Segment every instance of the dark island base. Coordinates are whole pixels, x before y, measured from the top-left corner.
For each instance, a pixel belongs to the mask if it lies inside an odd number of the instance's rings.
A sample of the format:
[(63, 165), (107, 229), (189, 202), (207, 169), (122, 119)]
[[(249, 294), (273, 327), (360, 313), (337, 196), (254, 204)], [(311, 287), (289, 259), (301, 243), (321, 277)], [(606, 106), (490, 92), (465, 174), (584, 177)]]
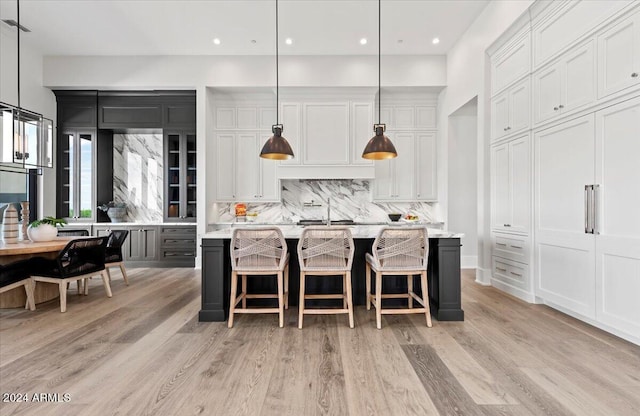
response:
[[(460, 264), (460, 238), (429, 238), (428, 281), (429, 285), (431, 313), (438, 321), (464, 321), (464, 312), (461, 307)], [(230, 239), (202, 239), (202, 306), (199, 315), (199, 321), (224, 321), (228, 318), (231, 270), (229, 249)], [(364, 305), (366, 300), (365, 293), (365, 253), (371, 250), (373, 239), (356, 239), (352, 275), (353, 300), (355, 305)], [(289, 272), (289, 306), (297, 306), (299, 297), (299, 267), (296, 250), (298, 239), (288, 239), (287, 244), (290, 255)], [(342, 279), (338, 276), (308, 276), (306, 282), (306, 293), (342, 293)], [(249, 278), (247, 284), (249, 293), (276, 293), (276, 279), (271, 276), (257, 276)], [(406, 276), (383, 277), (383, 293), (406, 293), (407, 287)], [(331, 306), (334, 300), (327, 301), (307, 301), (307, 305), (312, 306), (318, 305)], [(406, 304), (406, 300), (388, 299), (383, 305)], [(414, 277), (414, 287), (420, 296), (419, 277)], [(266, 305), (273, 300), (248, 300), (257, 306), (261, 301)]]

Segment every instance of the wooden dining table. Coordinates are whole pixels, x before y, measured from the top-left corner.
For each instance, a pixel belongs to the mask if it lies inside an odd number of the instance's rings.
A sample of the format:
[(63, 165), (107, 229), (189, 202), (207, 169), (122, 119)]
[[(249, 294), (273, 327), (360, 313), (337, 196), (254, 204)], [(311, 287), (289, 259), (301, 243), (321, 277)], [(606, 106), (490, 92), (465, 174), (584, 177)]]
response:
[[(69, 242), (77, 237), (63, 237), (57, 237), (53, 240), (45, 242), (20, 241), (15, 244), (8, 244), (0, 240), (0, 265), (5, 265), (17, 261), (35, 257), (40, 257), (52, 259), (56, 257), (59, 253)], [(24, 307), (26, 300), (26, 295), (23, 287), (19, 287), (0, 294), (0, 308), (9, 308)], [(49, 283), (39, 282), (36, 286), (34, 295), (36, 304), (48, 301), (59, 296), (59, 289), (58, 285)]]

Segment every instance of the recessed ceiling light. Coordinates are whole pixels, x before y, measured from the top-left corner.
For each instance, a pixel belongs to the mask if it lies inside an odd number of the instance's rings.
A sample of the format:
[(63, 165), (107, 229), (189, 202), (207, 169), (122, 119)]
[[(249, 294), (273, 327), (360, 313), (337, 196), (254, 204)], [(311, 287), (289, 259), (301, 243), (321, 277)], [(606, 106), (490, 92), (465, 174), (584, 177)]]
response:
[(291, 38), (286, 38), (285, 43), (288, 45), (292, 45), (293, 41)]
[(221, 42), (219, 38), (215, 38), (214, 37), (213, 42), (215, 45), (220, 45)]
[(433, 37), (432, 43), (434, 44), (438, 44), (440, 41), (441, 40), (437, 37), (435, 37), (434, 39)]
[(367, 39), (365, 38), (361, 38), (360, 40), (360, 44), (363, 45), (367, 44)]

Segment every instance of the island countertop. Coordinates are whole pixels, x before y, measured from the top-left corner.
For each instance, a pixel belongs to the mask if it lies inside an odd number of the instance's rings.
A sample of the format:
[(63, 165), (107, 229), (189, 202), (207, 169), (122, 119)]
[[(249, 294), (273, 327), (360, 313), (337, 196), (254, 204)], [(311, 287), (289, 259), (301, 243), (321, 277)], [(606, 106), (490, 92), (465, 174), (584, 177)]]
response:
[[(285, 238), (290, 239), (298, 239), (300, 236), (305, 226), (290, 224), (273, 225), (269, 224), (253, 223), (237, 224), (209, 232), (202, 235), (202, 239), (231, 239), (232, 229), (239, 228), (253, 228), (276, 227), (281, 229)], [(340, 226), (349, 228), (354, 239), (371, 239), (375, 238), (383, 227), (404, 228), (415, 224), (389, 225), (357, 225), (352, 225)], [(451, 232), (437, 229), (428, 229), (428, 234), (429, 238), (462, 238), (464, 234)]]

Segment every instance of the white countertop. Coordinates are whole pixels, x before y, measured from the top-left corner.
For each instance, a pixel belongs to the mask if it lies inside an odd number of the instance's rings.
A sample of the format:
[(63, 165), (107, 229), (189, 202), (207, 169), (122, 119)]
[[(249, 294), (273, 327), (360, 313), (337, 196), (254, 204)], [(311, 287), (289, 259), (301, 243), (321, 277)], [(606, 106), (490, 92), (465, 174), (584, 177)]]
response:
[(191, 226), (195, 227), (197, 223), (181, 222), (108, 222), (90, 223), (74, 222), (70, 222), (65, 225), (65, 227), (75, 227), (98, 226), (106, 226), (110, 227), (125, 226)]
[[(250, 223), (239, 224), (232, 227), (227, 227), (212, 231), (202, 235), (202, 239), (231, 239), (232, 229), (242, 227), (253, 228), (272, 227), (276, 225), (254, 223)], [(353, 238), (375, 238), (384, 226), (393, 226), (390, 224), (378, 224), (374, 225), (347, 225), (352, 234)], [(306, 227), (292, 224), (282, 224), (276, 226), (282, 230), (284, 238), (299, 238), (302, 232), (302, 230)], [(454, 233), (437, 229), (428, 229), (428, 236), (432, 238), (461, 238), (465, 235), (461, 233)], [(393, 225), (399, 227), (405, 227), (408, 225)]]

